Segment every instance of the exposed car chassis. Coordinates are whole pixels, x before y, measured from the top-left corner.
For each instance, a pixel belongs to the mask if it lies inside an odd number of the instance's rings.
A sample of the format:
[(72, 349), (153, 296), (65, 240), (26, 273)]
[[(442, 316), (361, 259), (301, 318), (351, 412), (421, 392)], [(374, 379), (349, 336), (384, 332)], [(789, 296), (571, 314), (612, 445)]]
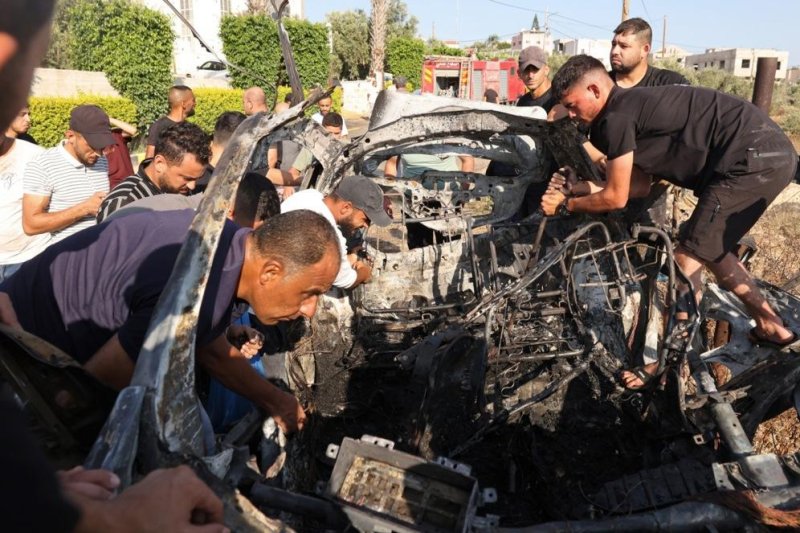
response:
[[(627, 225), (618, 217), (544, 219), (539, 213), (518, 217), (527, 187), (547, 180), (549, 156), (587, 176), (594, 172), (573, 125), (533, 120), (524, 109), (384, 92), (376, 103), (367, 133), (343, 145), (302, 115), (321, 93), (281, 114), (252, 116), (240, 126), (218, 165), (151, 324), (131, 385), (113, 399), (68, 358), (32, 339), (4, 332), (0, 373), (22, 401), (54, 458), (114, 470), (127, 486), (155, 468), (187, 463), (225, 500), (227, 526), (234, 530), (484, 531), (519, 529), (527, 531), (641, 531), (757, 528), (759, 505), (779, 510), (797, 509), (800, 496), (800, 456), (755, 455), (750, 440), (760, 422), (795, 403), (800, 363), (797, 353), (754, 347), (746, 336), (751, 322), (734, 296), (708, 282), (701, 307), (686, 323), (674, 320), (675, 289), (680, 275), (673, 265), (671, 236), (661, 228)], [(288, 441), (255, 411), (223, 435), (209, 436), (195, 384), (194, 328), (211, 261), (235, 187), (248, 169), (261, 167), (270, 143), (291, 139), (311, 149), (322, 171), (315, 178), (310, 170), (303, 183), (327, 193), (347, 173), (375, 174), (380, 160), (401, 153), (459, 153), (506, 163), (518, 169), (513, 178), (456, 172), (429, 172), (416, 180), (375, 178), (393, 202), (395, 223), (385, 231), (369, 230), (365, 240), (374, 279), (348, 295), (326, 294), (313, 321), (282, 332), (273, 352), (277, 375), (310, 410), (308, 428)], [(617, 371), (641, 363), (642, 357), (660, 363), (656, 386), (633, 394), (618, 386)], [(800, 300), (764, 283), (770, 301), (793, 330), (800, 331)], [(727, 342), (710, 348), (705, 321), (726, 321), (730, 332)], [(727, 366), (734, 378), (719, 387), (709, 370), (710, 362)]]

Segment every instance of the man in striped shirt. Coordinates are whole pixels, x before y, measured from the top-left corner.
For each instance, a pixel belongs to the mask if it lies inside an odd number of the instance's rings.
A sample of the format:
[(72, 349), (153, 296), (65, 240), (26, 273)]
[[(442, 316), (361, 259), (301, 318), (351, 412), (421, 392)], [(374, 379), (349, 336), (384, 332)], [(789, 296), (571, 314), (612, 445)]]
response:
[(105, 155), (114, 145), (108, 117), (99, 107), (92, 105), (81, 105), (72, 110), (68, 130), (61, 144), (42, 153), (28, 164), (23, 179), (22, 223), (24, 232), (29, 235), (51, 233), (51, 244), (94, 224), (97, 210), (108, 192), (108, 164)]
[(138, 173), (127, 178), (114, 188), (103, 202), (97, 214), (97, 223), (101, 222), (112, 213), (124, 206), (140, 199), (165, 193), (177, 193), (187, 195), (195, 188), (195, 182), (203, 176), (210, 157), (209, 138), (196, 124), (182, 122), (164, 130), (155, 145), (155, 154), (152, 159), (143, 161)]

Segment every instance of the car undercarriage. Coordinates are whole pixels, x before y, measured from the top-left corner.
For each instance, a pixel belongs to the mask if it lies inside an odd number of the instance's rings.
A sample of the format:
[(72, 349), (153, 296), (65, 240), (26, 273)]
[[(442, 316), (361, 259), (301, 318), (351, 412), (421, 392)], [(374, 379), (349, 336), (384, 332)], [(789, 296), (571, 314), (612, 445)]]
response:
[[(345, 143), (332, 138), (303, 114), (323, 94), (319, 92), (284, 113), (251, 117), (240, 126), (217, 167), (152, 321), (131, 385), (115, 397), (99, 386), (67, 356), (28, 337), (4, 330), (0, 374), (30, 415), (32, 425), (55, 461), (114, 470), (127, 486), (155, 468), (188, 463), (226, 502), (226, 524), (234, 531), (330, 530), (387, 531), (571, 531), (744, 530), (795, 524), (800, 495), (800, 455), (756, 454), (750, 441), (759, 423), (796, 404), (800, 366), (796, 351), (756, 346), (747, 337), (752, 322), (735, 296), (709, 281), (704, 285), (701, 305), (681, 321), (674, 316), (683, 276), (673, 262), (674, 231), (664, 225), (632, 224), (624, 215), (546, 217), (525, 203), (548, 180), (551, 168), (570, 164), (583, 177), (597, 177), (573, 123), (536, 120), (523, 108), (384, 92), (376, 103), (366, 133)], [(255, 410), (223, 434), (209, 434), (194, 364), (194, 327), (211, 261), (235, 187), (246, 171), (263, 166), (269, 145), (280, 140), (296, 141), (313, 152), (317, 165), (305, 173), (303, 186), (330, 193), (343, 176), (356, 173), (372, 176), (392, 202), (393, 224), (365, 232), (363, 252), (374, 267), (371, 281), (348, 293), (332, 291), (323, 297), (313, 319), (274, 329), (268, 352), (269, 377), (295, 393), (310, 415), (305, 430), (287, 439), (265, 415)], [(384, 178), (378, 167), (387, 157), (405, 153), (462, 154), (514, 168), (504, 174), (429, 171), (417, 178)], [(793, 330), (800, 331), (800, 300), (785, 291), (760, 283), (770, 302)], [(621, 387), (620, 370), (656, 361), (657, 377), (640, 391)], [(728, 380), (718, 379), (721, 366), (731, 374)]]

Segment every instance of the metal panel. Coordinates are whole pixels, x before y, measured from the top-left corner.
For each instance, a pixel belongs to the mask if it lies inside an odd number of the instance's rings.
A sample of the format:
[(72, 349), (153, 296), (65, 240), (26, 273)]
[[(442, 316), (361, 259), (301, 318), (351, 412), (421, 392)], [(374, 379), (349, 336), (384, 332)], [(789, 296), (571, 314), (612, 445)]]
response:
[(473, 69), (472, 90), (471, 99), (482, 100), (484, 91), (483, 86), (483, 70)]
[(508, 100), (508, 92), (509, 74), (507, 70), (499, 70), (499, 97), (501, 102)]

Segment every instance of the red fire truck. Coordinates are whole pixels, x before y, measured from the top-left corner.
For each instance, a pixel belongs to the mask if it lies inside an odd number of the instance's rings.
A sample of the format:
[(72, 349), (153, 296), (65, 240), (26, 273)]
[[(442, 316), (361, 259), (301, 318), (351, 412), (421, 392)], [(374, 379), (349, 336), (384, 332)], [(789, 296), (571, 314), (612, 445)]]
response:
[(482, 100), (486, 89), (495, 89), (500, 103), (512, 103), (527, 91), (517, 74), (518, 63), (516, 59), (488, 60), (480, 60), (467, 57), (443, 56), (428, 56), (423, 63), (421, 93), (456, 97), (474, 100)]

